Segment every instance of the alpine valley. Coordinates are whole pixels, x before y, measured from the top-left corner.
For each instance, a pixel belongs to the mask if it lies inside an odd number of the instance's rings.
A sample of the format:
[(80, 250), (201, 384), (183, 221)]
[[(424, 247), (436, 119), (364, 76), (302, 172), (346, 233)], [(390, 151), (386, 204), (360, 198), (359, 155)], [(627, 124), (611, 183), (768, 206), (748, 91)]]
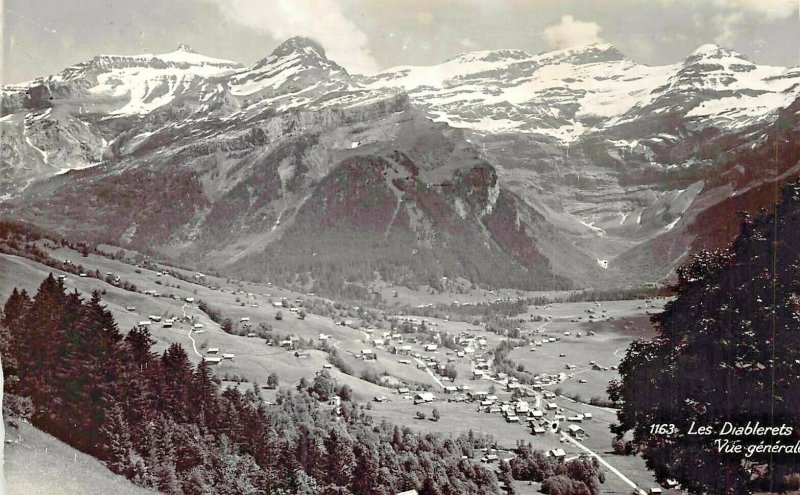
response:
[(159, 253), (192, 267), (256, 279), (301, 283), (324, 294), (323, 280), (360, 283), (380, 279), (402, 285), (426, 284), (443, 276), (463, 278), (481, 286), (540, 290), (616, 286), (664, 280), (692, 252), (725, 244), (739, 231), (739, 210), (755, 211), (773, 203), (778, 185), (800, 175), (800, 69), (757, 65), (736, 52), (706, 44), (674, 65), (655, 67), (638, 64), (607, 43), (531, 56), (517, 49), (467, 53), (432, 67), (398, 67), (369, 76), (350, 74), (311, 39), (291, 38), (251, 67), (198, 54), (184, 45), (170, 54), (103, 55), (32, 82), (2, 87), (0, 211), (6, 219), (24, 220), (64, 235)]

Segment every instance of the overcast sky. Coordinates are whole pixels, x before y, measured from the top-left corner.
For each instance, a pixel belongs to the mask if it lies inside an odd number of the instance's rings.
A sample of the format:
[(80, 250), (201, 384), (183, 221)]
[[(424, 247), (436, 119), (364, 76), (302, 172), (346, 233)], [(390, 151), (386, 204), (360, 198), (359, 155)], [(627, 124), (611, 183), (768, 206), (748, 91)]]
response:
[(610, 42), (635, 61), (652, 65), (678, 62), (701, 44), (715, 43), (737, 50), (756, 63), (790, 66), (800, 66), (800, 0), (2, 0), (2, 82), (19, 82), (54, 73), (98, 54), (165, 53), (186, 42), (200, 53), (250, 64), (268, 55), (282, 40), (295, 35), (309, 36), (321, 42), (330, 57), (353, 73), (369, 73), (397, 65), (431, 65), (463, 52), (516, 47), (533, 54), (555, 49), (598, 42)]

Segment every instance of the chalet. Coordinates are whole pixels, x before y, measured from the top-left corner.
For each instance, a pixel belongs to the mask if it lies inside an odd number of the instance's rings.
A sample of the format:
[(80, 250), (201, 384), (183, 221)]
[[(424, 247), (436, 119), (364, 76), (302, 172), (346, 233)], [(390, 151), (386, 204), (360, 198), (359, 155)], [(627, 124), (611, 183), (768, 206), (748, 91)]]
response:
[(234, 354), (232, 353), (226, 353), (222, 354), (222, 356), (223, 359), (228, 359), (233, 360), (234, 358)]
[(473, 370), (473, 377), (471, 377), (475, 380), (482, 379), (484, 376), (484, 372), (481, 370)]
[(585, 417), (581, 414), (576, 414), (578, 415), (570, 416), (566, 419), (571, 422), (582, 422), (584, 418)]
[(397, 362), (401, 364), (407, 364), (405, 365), (411, 364), (411, 361), (407, 359), (401, 359)]
[(481, 461), (484, 462), (489, 463), (497, 461), (499, 459), (498, 455), (494, 454), (489, 454), (483, 457), (482, 457)]
[(397, 389), (398, 394), (403, 395), (410, 393), (410, 391), (409, 389), (405, 387), (402, 387)]
[(425, 344), (424, 350), (428, 352), (432, 352), (437, 351), (438, 347), (438, 345), (436, 344), (427, 344), (426, 346)]
[(244, 323), (245, 322), (249, 322), (250, 320), (250, 318), (248, 317), (241, 317), (240, 320), (240, 322)]
[(518, 401), (515, 406), (515, 409), (516, 413), (528, 413), (529, 409), (529, 405), (528, 402), (524, 401)]
[(588, 412), (582, 414), (584, 420), (585, 419), (592, 419), (593, 417), (592, 413)]
[(484, 400), (480, 402), (480, 406), (483, 407), (490, 407), (495, 403), (492, 401), (488, 400)]
[(252, 338), (256, 337), (256, 333), (251, 332), (246, 335), (248, 338)]
[(200, 323), (196, 323), (192, 325), (192, 328), (196, 330), (204, 328), (204, 324)]
[(412, 351), (412, 349), (410, 345), (404, 345), (398, 348), (397, 347), (397, 352), (401, 354), (410, 354)]
[(559, 448), (549, 450), (546, 455), (557, 459), (562, 459), (566, 457), (566, 453), (563, 449)]
[(219, 352), (219, 348), (210, 348), (207, 350), (207, 354), (218, 354)]
[(567, 429), (568, 433), (573, 437), (577, 439), (583, 439), (585, 432), (580, 426), (572, 424)]
[(456, 393), (458, 391), (457, 388), (457, 387), (450, 385), (444, 387), (444, 392), (450, 394)]
[(166, 321), (162, 323), (162, 328), (171, 328), (173, 327), (173, 323), (170, 321)]
[(279, 301), (277, 302), (273, 302), (273, 307), (280, 308), (284, 307), (283, 306), (283, 303)]
[(519, 417), (515, 415), (507, 415), (506, 418), (506, 422), (511, 423), (519, 423)]
[(470, 391), (472, 392), (468, 392), (468, 394), (472, 400), (484, 400), (487, 398), (488, 392), (484, 391)]
[(377, 356), (375, 352), (371, 349), (362, 349), (361, 351), (361, 355), (363, 359), (368, 360), (376, 360)]
[(148, 317), (151, 321), (155, 322), (159, 322), (163, 319), (161, 318), (163, 317), (155, 315), (151, 315)]
[(576, 368), (576, 365), (570, 364), (566, 364), (565, 366), (567, 370), (572, 370)]
[(206, 362), (212, 365), (217, 364), (221, 362), (223, 358), (221, 357), (212, 357), (206, 356), (202, 359)]
[(305, 350), (298, 350), (294, 352), (294, 357), (303, 359), (307, 359), (311, 357), (309, 352)]
[(397, 493), (396, 495), (418, 495), (418, 493), (416, 489), (406, 491)]
[(320, 333), (318, 337), (319, 340), (322, 341), (326, 341), (329, 339), (329, 335), (323, 334), (325, 333)]
[(285, 349), (290, 350), (294, 348), (294, 342), (291, 340), (284, 340), (279, 342), (279, 346)]
[(132, 311), (130, 312), (136, 311), (136, 307), (134, 306), (127, 306), (124, 308), (128, 311)]
[(529, 413), (528, 413), (530, 417), (535, 418), (542, 418), (545, 416), (544, 415), (543, 411), (536, 409), (538, 410), (530, 410)]
[(545, 404), (545, 409), (550, 410), (556, 410), (558, 407), (556, 403), (552, 402)]
[(147, 326), (151, 325), (152, 322), (150, 321), (139, 321), (138, 324), (138, 326)]
[(656, 487), (654, 488), (649, 488), (651, 489), (647, 492), (652, 495), (655, 494), (661, 494), (663, 493), (661, 488)]
[(507, 390), (509, 391), (513, 391), (521, 388), (519, 383), (514, 383), (510, 382), (508, 383), (507, 384)]
[(195, 298), (193, 297), (186, 297), (184, 300), (185, 302), (190, 303), (190, 304), (195, 302)]
[(539, 435), (547, 433), (544, 427), (538, 425), (534, 425), (532, 428), (532, 434), (535, 435)]
[(328, 363), (324, 363), (326, 364), (323, 364), (323, 369), (330, 369), (332, 368), (332, 364)]
[(414, 396), (415, 403), (426, 402), (431, 402), (435, 400), (435, 396), (430, 392), (417, 392)]

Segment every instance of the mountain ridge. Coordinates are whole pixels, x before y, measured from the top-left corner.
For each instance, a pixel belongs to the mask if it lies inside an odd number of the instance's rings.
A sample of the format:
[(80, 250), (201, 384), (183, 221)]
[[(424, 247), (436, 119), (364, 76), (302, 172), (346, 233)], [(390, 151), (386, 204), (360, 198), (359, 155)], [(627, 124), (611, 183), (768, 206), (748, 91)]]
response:
[[(4, 208), (28, 218), (92, 235), (99, 233), (80, 222), (90, 217), (131, 245), (146, 246), (211, 265), (239, 264), (243, 272), (253, 272), (243, 259), (267, 264), (260, 250), (295, 256), (278, 248), (287, 240), (341, 238), (368, 219), (364, 204), (388, 208), (363, 242), (382, 247), (386, 234), (403, 225), (403, 253), (424, 250), (425, 262), (417, 263), (387, 247), (374, 252), (416, 265), (415, 283), (455, 246), (459, 258), (444, 262), (448, 276), (478, 275), (483, 282), (493, 278), (473, 260), (495, 253), (497, 273), (523, 273), (511, 283), (530, 288), (549, 278), (560, 288), (608, 279), (620, 283), (659, 279), (686, 254), (693, 236), (687, 234), (695, 215), (719, 202), (714, 171), (748, 147), (759, 146), (783, 114), (796, 127), (800, 70), (756, 65), (735, 52), (713, 45), (703, 45), (677, 65), (650, 67), (635, 63), (608, 43), (535, 55), (519, 50), (495, 50), (462, 54), (437, 66), (392, 68), (372, 76), (352, 75), (326, 56), (323, 46), (307, 38), (291, 38), (255, 64), (241, 68), (182, 49), (162, 55), (99, 60), (97, 71), (64, 71), (72, 76), (46, 79), (29, 89), (4, 88), (2, 105)], [(375, 164), (356, 173), (351, 192), (361, 199), (338, 211), (336, 220), (320, 232), (303, 212), (309, 204), (326, 205), (324, 182), (363, 159)], [(496, 183), (504, 214), (490, 221), (468, 212), (468, 199), (449, 190), (464, 180), (463, 168), (472, 161), (486, 167), (479, 190)], [(630, 275), (615, 263), (666, 237), (678, 239), (665, 258)], [(401, 154), (419, 174), (418, 184), (434, 188), (429, 196), (395, 176)], [(373, 194), (358, 196), (362, 181), (379, 181)], [(342, 257), (333, 244), (324, 242), (331, 260)], [(74, 208), (75, 200), (92, 197), (88, 208)], [(305, 267), (319, 265), (321, 259), (297, 261)], [(162, 210), (167, 204), (180, 212), (166, 217)], [(134, 211), (119, 203), (120, 197), (139, 208)], [(179, 201), (170, 197), (171, 188), (183, 195)], [(730, 190), (748, 186), (736, 180)], [(333, 226), (347, 218), (345, 230)], [(486, 196), (478, 210), (490, 207)], [(139, 180), (154, 191), (142, 191)]]

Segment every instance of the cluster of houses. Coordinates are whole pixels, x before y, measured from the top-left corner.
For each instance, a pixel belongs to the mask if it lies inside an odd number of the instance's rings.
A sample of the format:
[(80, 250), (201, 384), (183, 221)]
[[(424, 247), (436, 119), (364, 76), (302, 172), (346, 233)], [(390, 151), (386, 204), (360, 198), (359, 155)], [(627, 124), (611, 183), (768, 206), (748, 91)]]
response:
[(224, 360), (233, 360), (235, 356), (233, 353), (224, 353), (220, 354), (220, 349), (215, 347), (207, 349), (206, 354), (203, 358), (204, 361), (210, 364), (218, 364)]

